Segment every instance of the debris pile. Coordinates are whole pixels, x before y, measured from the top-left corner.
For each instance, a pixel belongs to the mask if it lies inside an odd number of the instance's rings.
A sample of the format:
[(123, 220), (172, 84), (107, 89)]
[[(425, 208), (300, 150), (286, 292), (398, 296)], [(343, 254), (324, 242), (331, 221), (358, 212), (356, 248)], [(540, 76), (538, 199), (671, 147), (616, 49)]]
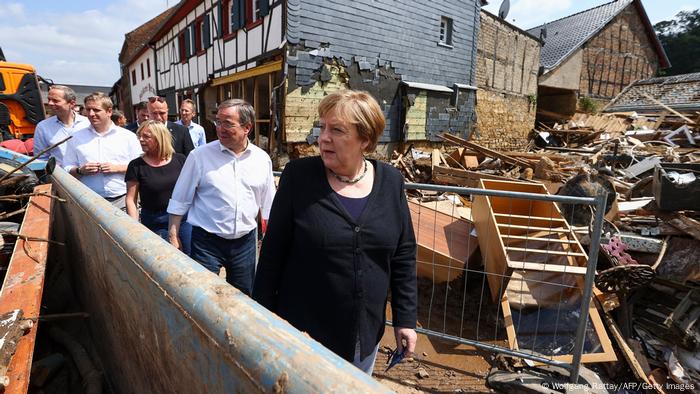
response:
[[(507, 152), (495, 150), (447, 133), (441, 136), (445, 143), (442, 148), (423, 151), (411, 148), (403, 154), (396, 153), (392, 162), (406, 177), (407, 182), (426, 183), (477, 188), (504, 187), (508, 190), (526, 190), (528, 184), (544, 193), (593, 197), (602, 191), (609, 193), (594, 289), (596, 315), (600, 325), (594, 323), (602, 348), (583, 362), (601, 363), (596, 370), (610, 380), (624, 382), (631, 378), (664, 393), (663, 387), (682, 387), (700, 390), (700, 183), (700, 113), (682, 114), (667, 108), (660, 114), (631, 112), (596, 114), (578, 113), (566, 122), (547, 125), (540, 123), (532, 133), (528, 152)], [(465, 239), (478, 238), (479, 250), (462, 250), (457, 257), (424, 242), (420, 247), (419, 259), (429, 260), (429, 253), (441, 254), (441, 269), (458, 266), (478, 267), (483, 261), (475, 262), (488, 246), (492, 261), (486, 262), (484, 270), (505, 269), (510, 281), (524, 281), (523, 273), (539, 272), (543, 275), (558, 275), (562, 269), (540, 264), (535, 260), (514, 262), (513, 253), (523, 249), (506, 238), (527, 238), (551, 224), (543, 225), (544, 215), (522, 212), (510, 216), (525, 218), (528, 222), (501, 224), (496, 208), (454, 195), (408, 191), (414, 204), (441, 199), (460, 206), (468, 214), (455, 214), (455, 208), (448, 207), (442, 211), (462, 219), (464, 228), (458, 235)], [(561, 218), (545, 216), (550, 222), (561, 219), (567, 242), (583, 244), (586, 254), (590, 246), (591, 211), (560, 204)], [(527, 256), (543, 252), (561, 256), (567, 274), (585, 274), (585, 260), (572, 259), (572, 250), (552, 248), (561, 240), (528, 246)], [(489, 283), (495, 302), (502, 301), (506, 327), (516, 315), (525, 313), (527, 305), (516, 306), (503, 300), (516, 294), (514, 286)], [(493, 253), (497, 248), (478, 236), (481, 231), (478, 216), (485, 215), (481, 222), (487, 222), (490, 208), (493, 228), (514, 227), (523, 233), (500, 234), (504, 255)], [(436, 222), (430, 236), (447, 234), (447, 226)], [(610, 337), (615, 352), (605, 352), (605, 341)], [(542, 299), (532, 296), (531, 305), (543, 308)], [(626, 361), (626, 368), (608, 361), (615, 358)], [(517, 294), (536, 291), (521, 285)], [(448, 276), (442, 271), (438, 281), (445, 281)], [(509, 342), (518, 344), (509, 331)], [(423, 268), (424, 274), (438, 272)], [(573, 294), (567, 302), (577, 300)]]

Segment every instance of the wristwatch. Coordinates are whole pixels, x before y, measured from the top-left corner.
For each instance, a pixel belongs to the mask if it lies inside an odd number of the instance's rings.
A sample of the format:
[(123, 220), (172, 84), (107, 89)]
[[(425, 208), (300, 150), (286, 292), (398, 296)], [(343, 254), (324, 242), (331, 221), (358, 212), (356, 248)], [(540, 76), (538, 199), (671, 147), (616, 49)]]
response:
[(80, 169), (80, 166), (79, 166), (77, 167), (76, 168), (76, 173), (81, 176), (83, 175)]

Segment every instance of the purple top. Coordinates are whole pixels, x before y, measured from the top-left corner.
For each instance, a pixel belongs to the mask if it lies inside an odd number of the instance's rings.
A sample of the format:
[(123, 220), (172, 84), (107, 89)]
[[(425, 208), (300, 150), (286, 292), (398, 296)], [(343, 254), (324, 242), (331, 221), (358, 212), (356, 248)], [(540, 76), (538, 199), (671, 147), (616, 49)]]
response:
[(336, 193), (339, 200), (343, 205), (346, 209), (352, 218), (357, 222), (368, 200), (369, 195), (361, 198), (354, 198), (346, 197)]

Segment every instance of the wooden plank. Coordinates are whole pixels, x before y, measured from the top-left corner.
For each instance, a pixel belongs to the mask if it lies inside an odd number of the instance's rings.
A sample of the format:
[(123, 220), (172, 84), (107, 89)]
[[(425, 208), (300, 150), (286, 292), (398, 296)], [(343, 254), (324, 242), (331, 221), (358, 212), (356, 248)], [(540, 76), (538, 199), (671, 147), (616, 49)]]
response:
[[(595, 303), (591, 302), (589, 309), (589, 318), (601, 345), (602, 351), (595, 353), (583, 353), (581, 360), (584, 363), (613, 362), (617, 361), (616, 355), (606, 331)], [(508, 344), (511, 349), (519, 349), (517, 336), (512, 315), (511, 302), (508, 298), (506, 291), (500, 300), (502, 313), (504, 318)], [(551, 359), (563, 362), (570, 363), (573, 361), (573, 355), (562, 355), (551, 357)], [(541, 365), (539, 362), (534, 365)]]
[[(38, 319), (40, 311), (49, 242), (31, 239), (49, 239), (51, 211), (53, 199), (46, 196), (32, 196), (29, 201), (27, 210), (19, 233), (24, 236), (17, 239), (13, 255), (9, 264), (0, 295), (0, 310), (5, 311), (21, 309), (26, 319)], [(39, 320), (35, 320), (33, 327), (19, 341), (15, 354), (10, 362), (7, 375), (10, 383), (5, 389), (5, 393), (26, 393), (28, 389), (31, 365)], [(51, 194), (51, 184), (37, 186), (34, 190), (35, 193)]]
[(438, 149), (433, 149), (432, 152), (431, 156), (432, 166), (434, 168), (440, 165), (441, 158), (440, 155), (440, 150)]
[(556, 227), (550, 228), (542, 227), (538, 227), (518, 225), (513, 225), (505, 223), (497, 223), (497, 226), (500, 227), (512, 228), (530, 230), (544, 231), (548, 231), (552, 233), (569, 233), (572, 231), (567, 228)]
[(514, 247), (506, 246), (505, 249), (507, 250), (524, 252), (531, 253), (546, 254), (563, 256), (582, 257), (587, 257), (587, 255), (583, 253), (578, 252), (564, 251), (560, 251), (541, 249), (528, 248)]
[[(649, 384), (650, 382), (640, 363), (637, 360), (633, 350), (629, 346), (625, 340), (618, 325), (609, 313), (604, 311), (603, 314), (606, 324), (614, 339), (618, 345), (625, 359), (637, 378), (638, 378)], [(594, 298), (594, 302), (599, 301)]]
[(435, 183), (452, 184), (467, 187), (478, 187), (478, 182), (480, 179), (511, 180), (509, 178), (478, 172), (455, 168), (448, 168), (440, 166), (433, 168), (432, 178)]
[(502, 234), (500, 238), (505, 238), (530, 241), (547, 242), (560, 243), (573, 244), (577, 244), (577, 240), (565, 239), (540, 237), (526, 236), (514, 235)]
[(479, 244), (478, 240), (471, 233), (474, 225), (466, 220), (446, 214), (418, 204), (409, 200), (409, 208), (418, 247), (418, 257), (419, 263), (417, 267), (419, 276), (433, 278), (438, 282), (442, 282), (456, 278), (460, 270), (464, 270), (466, 265), (473, 255)]
[(681, 118), (685, 121), (690, 124), (695, 124), (695, 122), (668, 106), (664, 104), (658, 100), (652, 97), (646, 93), (642, 93), (645, 97), (654, 103), (660, 106), (665, 110)]
[(523, 215), (511, 214), (507, 214), (495, 213), (496, 218), (497, 217), (510, 217), (522, 219), (526, 219), (539, 220), (545, 221), (560, 222), (566, 222), (566, 220), (562, 218), (551, 217), (533, 216)]
[(490, 149), (469, 141), (463, 139), (447, 133), (442, 133), (440, 137), (450, 142), (467, 147), (489, 157), (498, 158), (507, 163), (510, 164), (527, 168), (534, 168), (533, 164), (523, 159), (514, 158), (499, 152)]
[(534, 271), (545, 272), (562, 273), (578, 275), (586, 275), (586, 267), (558, 264), (533, 263), (518, 261), (512, 261), (508, 260), (508, 267), (513, 269)]

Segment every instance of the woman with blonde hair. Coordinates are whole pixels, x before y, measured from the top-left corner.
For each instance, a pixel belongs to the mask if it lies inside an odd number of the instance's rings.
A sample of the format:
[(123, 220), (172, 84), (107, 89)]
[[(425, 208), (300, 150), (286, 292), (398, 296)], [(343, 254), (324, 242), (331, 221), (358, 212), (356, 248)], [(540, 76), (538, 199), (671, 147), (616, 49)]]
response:
[(384, 332), (386, 302), (391, 289), (392, 320), (398, 352), (410, 357), (416, 345), (416, 245), (401, 174), (394, 168), (382, 162), (365, 158), (365, 154), (373, 151), (385, 126), (385, 118), (379, 105), (369, 93), (347, 90), (333, 93), (323, 98), (319, 106), (320, 128), (319, 144), (320, 156), (294, 160), (285, 166), (272, 207), (266, 234), (262, 246), (253, 291), (254, 299), (362, 370), (371, 375), (379, 342)]
[[(136, 220), (140, 220), (142, 224), (166, 240), (168, 240), (168, 219), (167, 206), (175, 185), (186, 159), (184, 155), (174, 151), (171, 133), (163, 123), (157, 121), (149, 120), (142, 123), (137, 130), (137, 135), (143, 151), (143, 155), (129, 163), (125, 177), (127, 185), (126, 204), (127, 214)], [(191, 228), (184, 220), (179, 230), (183, 253), (190, 254), (190, 247)], [(138, 208), (139, 196), (141, 205), (140, 216)]]

